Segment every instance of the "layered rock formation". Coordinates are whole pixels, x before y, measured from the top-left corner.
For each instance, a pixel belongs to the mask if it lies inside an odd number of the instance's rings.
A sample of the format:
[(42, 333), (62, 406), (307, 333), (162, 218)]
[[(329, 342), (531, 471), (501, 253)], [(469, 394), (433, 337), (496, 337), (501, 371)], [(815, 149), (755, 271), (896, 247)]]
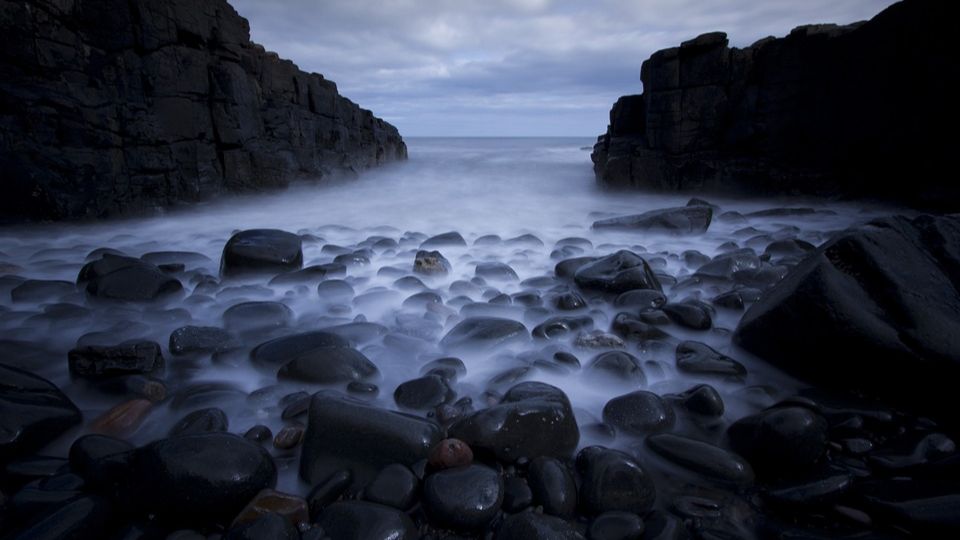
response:
[(219, 194), (283, 186), (296, 179), (353, 172), (406, 157), (406, 148), (396, 128), (338, 94), (336, 85), (317, 74), (307, 73), (250, 41), (248, 23), (224, 0), (193, 1), (189, 0), (0, 0), (0, 168), (3, 172), (2, 216), (7, 220), (101, 217), (186, 201), (204, 200)]
[(960, 115), (949, 82), (960, 76), (960, 68), (950, 43), (954, 18), (950, 3), (937, 0), (903, 0), (866, 22), (848, 26), (823, 25), (799, 27), (782, 39), (766, 38), (744, 49), (730, 48), (725, 33), (704, 34), (677, 47), (656, 52), (642, 67), (643, 95), (623, 96), (613, 107), (607, 133), (600, 137), (593, 154), (596, 176), (601, 185), (662, 190), (691, 190), (738, 194), (800, 194), (872, 197), (921, 206), (956, 207), (960, 187), (944, 178), (944, 170), (951, 170), (951, 141), (939, 133), (941, 126), (953, 126)]

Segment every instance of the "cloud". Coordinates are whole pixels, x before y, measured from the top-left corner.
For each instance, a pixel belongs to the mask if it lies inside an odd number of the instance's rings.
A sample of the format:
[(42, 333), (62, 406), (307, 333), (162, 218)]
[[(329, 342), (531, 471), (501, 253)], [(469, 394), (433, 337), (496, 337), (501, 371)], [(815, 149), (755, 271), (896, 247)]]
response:
[(797, 25), (822, 22), (848, 23), (869, 18), (894, 2), (890, 0), (643, 0), (596, 0), (592, 2), (565, 0), (229, 0), (250, 21), (253, 39), (309, 71), (315, 71), (336, 82), (343, 94), (398, 126), (404, 135), (597, 135), (605, 129), (610, 106), (621, 95), (640, 92), (639, 70), (642, 62), (653, 52), (709, 31), (726, 30), (734, 46), (745, 46), (767, 35), (784, 35)]

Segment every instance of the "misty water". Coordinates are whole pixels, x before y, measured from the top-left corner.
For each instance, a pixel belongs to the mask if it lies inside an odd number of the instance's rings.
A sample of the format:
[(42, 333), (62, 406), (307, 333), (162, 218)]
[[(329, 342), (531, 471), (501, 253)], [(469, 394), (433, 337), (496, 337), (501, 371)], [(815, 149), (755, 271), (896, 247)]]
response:
[[(889, 209), (789, 200), (740, 201), (709, 198), (720, 209), (706, 234), (689, 236), (591, 230), (594, 220), (686, 204), (690, 195), (656, 195), (602, 191), (595, 184), (588, 149), (592, 139), (410, 139), (410, 159), (335, 185), (301, 185), (282, 192), (226, 199), (149, 218), (82, 224), (39, 225), (0, 229), (0, 338), (5, 362), (31, 369), (61, 387), (84, 412), (84, 426), (68, 433), (45, 453), (60, 454), (97, 417), (123, 399), (69, 377), (66, 352), (80, 344), (114, 345), (133, 338), (157, 341), (163, 348), (168, 399), (157, 405), (129, 439), (138, 444), (164, 436), (189, 411), (214, 405), (228, 412), (230, 432), (242, 433), (257, 423), (281, 429), (284, 396), (318, 387), (277, 382), (276, 374), (255, 369), (247, 358), (250, 348), (273, 337), (360, 321), (375, 322), (353, 336), (356, 347), (379, 367), (378, 394), (369, 398), (383, 407), (397, 409), (392, 394), (399, 383), (420, 376), (423, 364), (449, 354), (438, 341), (465, 316), (484, 315), (516, 319), (530, 329), (556, 315), (590, 316), (596, 330), (607, 332), (617, 311), (609, 299), (583, 293), (590, 306), (573, 312), (559, 312), (550, 302), (557, 289), (573, 285), (553, 278), (554, 266), (564, 258), (606, 255), (625, 248), (642, 255), (660, 275), (670, 302), (692, 297), (707, 301), (730, 288), (692, 284), (687, 279), (705, 259), (686, 252), (696, 251), (709, 258), (736, 247), (751, 247), (760, 255), (774, 240), (799, 239), (818, 246), (837, 231), (888, 213)], [(638, 388), (634, 384), (590, 381), (578, 370), (548, 361), (557, 349), (572, 352), (584, 366), (605, 348), (577, 348), (575, 333), (554, 341), (530, 340), (495, 351), (456, 351), (468, 369), (454, 387), (458, 398), (472, 397), (475, 409), (520, 380), (538, 380), (558, 386), (570, 396), (582, 429), (581, 443), (626, 444), (630, 441), (607, 441), (595, 426), (607, 399)], [(743, 312), (717, 308), (712, 330), (692, 331), (670, 323), (663, 327), (676, 341), (691, 339), (705, 343), (745, 364), (749, 373), (744, 381), (701, 379), (676, 372), (673, 346), (625, 344), (627, 350), (645, 362), (649, 389), (659, 394), (684, 391), (699, 382), (711, 382), (725, 398), (727, 422), (756, 410), (793, 388), (792, 382), (733, 346), (730, 336)], [(220, 279), (219, 266), (223, 246), (234, 231), (270, 227), (298, 233), (303, 239), (304, 266), (331, 262), (338, 255), (367, 249), (357, 263), (348, 266), (344, 279), (354, 291), (353, 298), (321, 297), (315, 284), (269, 285), (271, 276), (238, 280)], [(172, 269), (186, 293), (160, 306), (102, 304), (66, 284), (14, 302), (11, 292), (26, 279), (75, 282), (81, 266), (99, 255), (102, 247), (161, 263), (184, 263), (184, 270)], [(166, 348), (172, 330), (187, 325), (225, 327), (236, 335), (236, 349), (220, 354), (178, 358)], [(452, 264), (452, 272), (442, 277), (419, 276), (423, 289), (410, 279), (415, 254), (425, 238), (450, 231), (460, 232), (468, 246), (438, 248)], [(264, 320), (223, 321), (227, 308), (247, 301), (278, 301), (289, 307), (293, 316)], [(520, 279), (475, 279), (475, 265), (488, 260), (509, 264)], [(303, 492), (294, 476), (296, 452), (271, 449), (288, 472), (281, 476), (281, 487)], [(787, 207), (813, 208), (816, 212), (738, 218), (732, 214)], [(438, 294), (440, 302), (406, 301), (425, 289)]]

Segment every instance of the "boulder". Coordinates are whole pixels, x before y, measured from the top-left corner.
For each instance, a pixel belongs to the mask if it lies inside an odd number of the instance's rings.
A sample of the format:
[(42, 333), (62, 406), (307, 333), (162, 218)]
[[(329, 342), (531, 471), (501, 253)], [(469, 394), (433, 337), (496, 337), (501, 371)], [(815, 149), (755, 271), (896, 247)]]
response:
[(709, 206), (694, 205), (683, 207), (654, 210), (640, 214), (613, 218), (596, 221), (591, 226), (595, 229), (620, 229), (647, 232), (657, 232), (678, 235), (702, 234), (709, 228), (713, 215), (713, 209)]
[(634, 459), (622, 452), (601, 447), (595, 446), (582, 449), (577, 457), (576, 463), (582, 479), (579, 498), (581, 508), (585, 514), (593, 516), (612, 511), (625, 511), (644, 514), (652, 508), (656, 499), (656, 490), (653, 481)]
[(443, 337), (440, 343), (443, 347), (453, 350), (462, 349), (474, 349), (487, 350), (513, 343), (523, 343), (529, 339), (530, 333), (522, 323), (508, 319), (492, 317), (470, 317), (460, 322)]
[(104, 254), (100, 260), (87, 263), (79, 272), (77, 284), (85, 288), (88, 295), (97, 299), (136, 302), (150, 302), (164, 299), (183, 293), (183, 287), (180, 281), (164, 272), (156, 266), (138, 259), (108, 254)]
[(630, 290), (645, 289), (662, 290), (659, 281), (646, 261), (641, 257), (627, 250), (622, 250), (613, 254), (588, 262), (577, 269), (574, 274), (574, 279), (577, 285), (586, 290), (593, 290), (615, 294), (620, 294)]
[(0, 428), (0, 462), (5, 462), (37, 450), (57, 437), (81, 421), (81, 413), (71, 400), (66, 396), (52, 383), (31, 373), (0, 363)]
[(468, 531), (483, 530), (499, 512), (503, 499), (503, 481), (498, 472), (483, 465), (469, 465), (467, 466), (441, 470), (426, 477), (423, 489), (423, 504), (430, 521), (445, 528)]
[(317, 522), (329, 538), (340, 540), (414, 540), (418, 538), (417, 530), (410, 518), (401, 511), (385, 506), (368, 502), (356, 501), (342, 501), (331, 504), (321, 513)]
[(236, 276), (245, 274), (268, 273), (277, 274), (301, 269), (303, 264), (302, 243), (300, 237), (288, 232), (270, 229), (253, 229), (236, 233), (229, 239), (223, 250), (220, 267), (221, 276)]

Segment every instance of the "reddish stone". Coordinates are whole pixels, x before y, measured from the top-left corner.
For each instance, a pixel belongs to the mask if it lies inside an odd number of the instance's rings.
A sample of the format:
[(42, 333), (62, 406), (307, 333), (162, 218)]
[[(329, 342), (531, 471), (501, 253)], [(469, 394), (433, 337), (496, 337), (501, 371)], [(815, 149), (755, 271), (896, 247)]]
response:
[(298, 527), (302, 523), (309, 523), (309, 516), (307, 503), (303, 498), (269, 489), (264, 489), (258, 493), (238, 515), (234, 521), (232, 527), (251, 522), (268, 513), (276, 513), (289, 520), (291, 524)]
[(473, 452), (467, 443), (458, 439), (449, 438), (441, 441), (431, 449), (428, 458), (428, 464), (435, 469), (446, 469), (469, 465), (473, 460)]
[(126, 436), (137, 430), (152, 409), (153, 403), (146, 399), (135, 399), (118, 404), (94, 420), (90, 425), (91, 432), (115, 436)]

